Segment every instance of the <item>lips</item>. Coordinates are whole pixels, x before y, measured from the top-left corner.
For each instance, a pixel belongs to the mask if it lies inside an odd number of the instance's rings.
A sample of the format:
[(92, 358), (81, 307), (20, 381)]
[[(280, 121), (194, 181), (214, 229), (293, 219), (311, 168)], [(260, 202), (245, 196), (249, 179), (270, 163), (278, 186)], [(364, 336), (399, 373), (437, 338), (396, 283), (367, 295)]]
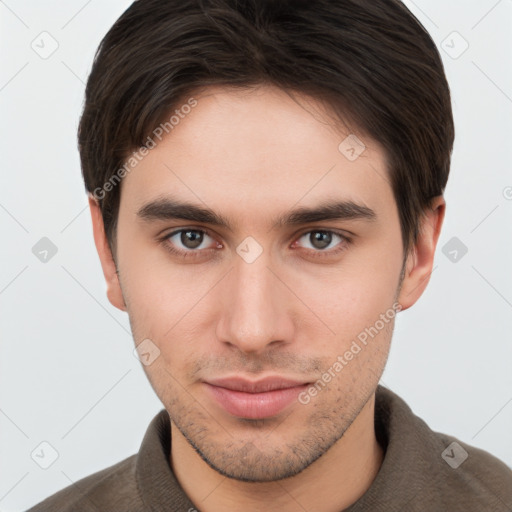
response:
[(254, 419), (263, 419), (278, 415), (295, 401), (301, 391), (308, 387), (309, 383), (280, 377), (269, 377), (255, 381), (234, 377), (233, 378), (211, 379), (204, 383), (206, 390), (219, 406), (231, 415), (239, 418)]

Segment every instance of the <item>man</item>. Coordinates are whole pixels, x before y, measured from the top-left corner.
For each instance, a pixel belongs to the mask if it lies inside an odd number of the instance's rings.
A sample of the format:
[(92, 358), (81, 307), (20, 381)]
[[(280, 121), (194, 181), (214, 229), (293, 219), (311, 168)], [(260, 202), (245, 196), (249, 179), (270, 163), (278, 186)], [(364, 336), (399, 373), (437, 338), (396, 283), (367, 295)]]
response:
[(138, 0), (120, 17), (101, 43), (87, 86), (85, 105), (79, 128), (79, 147), (96, 243), (112, 305), (128, 313), (137, 349), (153, 388), (165, 407), (151, 422), (138, 454), (75, 483), (30, 510), (44, 511), (232, 511), (512, 511), (512, 471), (494, 456), (432, 430), (395, 394), (378, 384), (386, 363), (396, 314), (414, 305), (427, 286), (445, 211), (443, 193), (448, 177), (454, 134), (450, 95), (440, 56), (428, 33), (399, 0), (170, 0)]

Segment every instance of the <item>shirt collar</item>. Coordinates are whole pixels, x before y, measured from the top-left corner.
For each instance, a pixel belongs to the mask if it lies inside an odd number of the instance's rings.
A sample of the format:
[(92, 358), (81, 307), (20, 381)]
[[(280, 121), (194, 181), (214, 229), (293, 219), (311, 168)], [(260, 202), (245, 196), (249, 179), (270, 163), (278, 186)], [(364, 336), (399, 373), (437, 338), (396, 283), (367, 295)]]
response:
[[(360, 499), (345, 511), (350, 512), (399, 510), (417, 497), (426, 484), (424, 475), (432, 475), (431, 458), (425, 454), (441, 452), (443, 448), (437, 443), (426, 423), (415, 415), (403, 400), (384, 386), (379, 385), (376, 391), (375, 410), (375, 427), (377, 438), (385, 453), (382, 465), (372, 485)], [(182, 511), (195, 510), (194, 506), (179, 484), (169, 464), (171, 440), (170, 417), (164, 408), (152, 420), (143, 439), (136, 461), (136, 477), (143, 502), (149, 510), (156, 512)]]

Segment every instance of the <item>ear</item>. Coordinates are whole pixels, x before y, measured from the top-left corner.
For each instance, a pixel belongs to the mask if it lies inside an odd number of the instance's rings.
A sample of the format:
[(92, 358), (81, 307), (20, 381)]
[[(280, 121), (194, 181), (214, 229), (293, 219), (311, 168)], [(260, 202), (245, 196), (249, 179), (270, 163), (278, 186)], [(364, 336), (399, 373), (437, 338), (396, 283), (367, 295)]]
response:
[(398, 301), (401, 305), (403, 310), (407, 309), (417, 301), (426, 288), (429, 281), (432, 270), (435, 252), (442, 225), (444, 218), (446, 206), (443, 196), (436, 196), (431, 202), (430, 207), (424, 212), (419, 229), (419, 233), (417, 241), (407, 257), (405, 273), (399, 295)]
[(111, 252), (106, 235), (100, 207), (96, 199), (91, 195), (89, 195), (89, 204), (92, 222), (94, 239), (96, 247), (100, 260), (107, 287), (107, 296), (111, 304), (122, 311), (127, 311), (119, 281), (116, 265)]

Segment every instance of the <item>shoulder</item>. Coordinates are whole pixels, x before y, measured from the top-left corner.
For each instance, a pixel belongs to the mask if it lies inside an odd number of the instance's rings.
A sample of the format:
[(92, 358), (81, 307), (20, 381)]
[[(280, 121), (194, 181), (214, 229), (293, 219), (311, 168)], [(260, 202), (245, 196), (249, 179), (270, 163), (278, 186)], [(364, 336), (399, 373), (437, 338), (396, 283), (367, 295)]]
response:
[(512, 470), (503, 462), (488, 452), (465, 443), (453, 436), (432, 430), (424, 420), (414, 414), (410, 407), (398, 395), (379, 385), (376, 403), (376, 432), (387, 448), (381, 470), (376, 479), (373, 492), (369, 492), (372, 502), (380, 502), (385, 498), (393, 502), (398, 502), (410, 512), (418, 512), (428, 510), (448, 510), (452, 512), (479, 512), (483, 511), (504, 512), (512, 512)]
[(488, 452), (465, 443), (449, 435), (433, 432), (433, 437), (437, 438), (441, 447), (438, 477), (436, 481), (437, 493), (443, 503), (457, 506), (456, 510), (473, 511), (487, 510), (508, 512), (512, 511), (512, 470), (503, 462)]
[(69, 485), (28, 510), (27, 512), (68, 512), (80, 510), (82, 512), (98, 512), (98, 510), (122, 510), (128, 512), (142, 510), (142, 501), (138, 489), (135, 474), (136, 459), (138, 455), (133, 455), (118, 463), (90, 475)]

